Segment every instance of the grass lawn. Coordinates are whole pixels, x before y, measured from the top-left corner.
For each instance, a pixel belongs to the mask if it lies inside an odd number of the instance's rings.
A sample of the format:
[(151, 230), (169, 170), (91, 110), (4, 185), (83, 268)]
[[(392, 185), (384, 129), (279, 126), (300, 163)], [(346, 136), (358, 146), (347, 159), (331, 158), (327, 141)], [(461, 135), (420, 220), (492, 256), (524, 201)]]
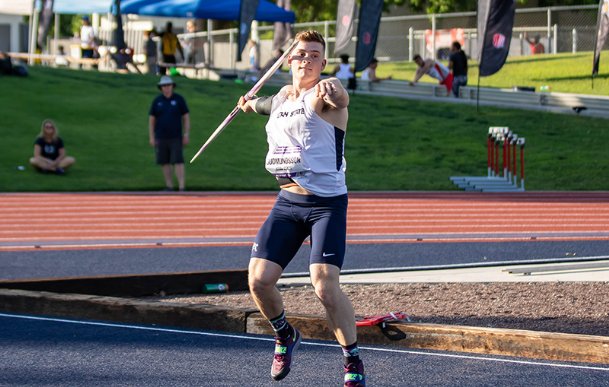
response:
[[(355, 95), (351, 98), (349, 127), (346, 140), (346, 155), (348, 163), (347, 185), (353, 190), (454, 190), (449, 177), (455, 175), (484, 175), (486, 171), (486, 134), (489, 126), (508, 126), (527, 139), (527, 190), (609, 190), (609, 165), (606, 145), (609, 141), (609, 121), (578, 116), (484, 107), (478, 113), (474, 107), (391, 98)], [(0, 133), (3, 145), (0, 155), (0, 190), (6, 192), (144, 190), (161, 190), (164, 185), (160, 168), (155, 165), (153, 151), (148, 143), (147, 124), (149, 104), (157, 93), (155, 77), (32, 67), (28, 78), (2, 77)], [(277, 185), (264, 168), (266, 141), (264, 130), (265, 116), (240, 114), (207, 150), (192, 164), (186, 164), (188, 190), (275, 190)], [(177, 79), (177, 92), (185, 97), (190, 107), (192, 123), (191, 143), (184, 151), (188, 161), (250, 86), (226, 81), (217, 82), (182, 79)], [(68, 153), (76, 157), (77, 163), (65, 176), (41, 175), (27, 165), (33, 150), (33, 142), (44, 118), (53, 118), (57, 123)], [(260, 95), (276, 92), (276, 88), (266, 88)], [(24, 171), (17, 170), (20, 165), (27, 166)]]

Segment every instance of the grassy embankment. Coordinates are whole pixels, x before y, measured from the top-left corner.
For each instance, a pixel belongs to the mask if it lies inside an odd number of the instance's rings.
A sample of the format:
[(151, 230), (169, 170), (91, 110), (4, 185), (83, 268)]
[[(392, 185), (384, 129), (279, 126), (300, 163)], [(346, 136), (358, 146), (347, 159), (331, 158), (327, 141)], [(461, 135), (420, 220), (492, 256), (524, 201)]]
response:
[[(351, 98), (350, 120), (346, 143), (349, 188), (355, 190), (455, 190), (448, 178), (453, 175), (484, 175), (486, 171), (486, 133), (489, 126), (508, 126), (527, 139), (527, 190), (609, 190), (609, 164), (607, 160), (609, 137), (609, 121), (578, 116), (484, 107), (478, 113), (474, 107), (442, 103), (428, 103), (394, 98), (357, 96)], [(0, 133), (3, 145), (0, 155), (0, 190), (5, 192), (24, 191), (72, 191), (157, 190), (163, 187), (161, 171), (154, 163), (153, 151), (148, 143), (147, 118), (150, 103), (157, 92), (156, 77), (89, 72), (33, 67), (28, 78), (2, 77)], [(274, 179), (264, 170), (263, 161), (266, 150), (264, 129), (265, 117), (240, 114), (200, 158), (192, 164), (187, 164), (187, 186), (189, 190), (276, 190)], [(178, 79), (178, 92), (185, 96), (191, 110), (192, 125), (191, 142), (184, 153), (188, 161), (231, 109), (239, 96), (247, 91), (250, 86), (231, 83)], [(483, 86), (494, 80), (498, 86), (550, 84), (555, 91), (590, 93), (589, 80), (580, 75), (564, 76), (556, 75), (557, 68), (573, 67), (572, 60), (582, 60), (578, 54), (563, 59), (557, 58), (516, 59), (496, 76), (485, 78)], [(27, 165), (41, 121), (47, 117), (56, 120), (68, 152), (76, 157), (77, 164), (66, 176), (40, 175)], [(595, 82), (595, 92), (609, 93), (609, 75), (606, 69)], [(525, 61), (529, 78), (510, 78)], [(383, 64), (383, 72), (413, 65)], [(406, 68), (395, 78), (408, 79), (410, 70)], [(266, 88), (261, 94), (275, 92), (274, 88)], [(27, 167), (25, 171), (18, 171), (19, 164)]]

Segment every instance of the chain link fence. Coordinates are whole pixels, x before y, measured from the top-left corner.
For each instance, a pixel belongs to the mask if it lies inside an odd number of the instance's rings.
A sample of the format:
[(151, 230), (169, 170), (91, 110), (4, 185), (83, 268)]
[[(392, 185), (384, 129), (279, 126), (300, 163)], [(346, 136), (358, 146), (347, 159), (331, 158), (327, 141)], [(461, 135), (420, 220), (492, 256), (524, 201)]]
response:
[[(386, 16), (381, 19), (375, 57), (382, 61), (411, 61), (415, 54), (441, 60), (447, 60), (450, 46), (453, 41), (459, 41), (469, 57), (475, 60), (478, 56), (476, 27), (477, 21), (475, 12), (403, 16)], [(598, 7), (594, 5), (517, 9), (509, 56), (531, 55), (531, 42), (537, 39), (542, 44), (544, 53), (574, 53), (594, 50)], [(196, 56), (209, 67), (231, 69), (248, 69), (247, 48), (244, 52), (242, 61), (238, 63), (236, 52), (238, 32), (237, 28), (217, 31), (178, 35), (183, 42), (193, 39), (197, 42), (194, 46), (200, 54)], [(294, 24), (294, 32), (313, 28), (323, 33), (327, 40), (326, 55), (330, 63), (339, 62), (334, 53), (335, 31), (335, 21), (321, 21)], [(273, 26), (253, 26), (252, 35), (258, 37), (258, 63), (264, 63), (272, 57), (272, 48)], [(125, 27), (128, 47), (133, 47), (136, 55), (144, 55), (144, 45), (141, 31), (137, 31), (127, 23)], [(356, 36), (343, 52), (354, 58), (356, 46)]]
[[(377, 59), (389, 61), (411, 61), (415, 54), (442, 60), (447, 59), (450, 46), (453, 41), (459, 41), (467, 55), (474, 59), (478, 57), (477, 42), (477, 20), (475, 12), (392, 17), (383, 17), (379, 30), (379, 36), (376, 49)], [(598, 9), (596, 5), (584, 6), (516, 9), (513, 34), (509, 56), (520, 56), (532, 54), (527, 38), (532, 41), (538, 38), (546, 53), (554, 53), (592, 51), (594, 47), (597, 13)], [(325, 22), (312, 26), (320, 31), (329, 30), (328, 57), (334, 57), (334, 22)], [(355, 37), (344, 53), (355, 56)], [(296, 25), (297, 31), (301, 27)]]

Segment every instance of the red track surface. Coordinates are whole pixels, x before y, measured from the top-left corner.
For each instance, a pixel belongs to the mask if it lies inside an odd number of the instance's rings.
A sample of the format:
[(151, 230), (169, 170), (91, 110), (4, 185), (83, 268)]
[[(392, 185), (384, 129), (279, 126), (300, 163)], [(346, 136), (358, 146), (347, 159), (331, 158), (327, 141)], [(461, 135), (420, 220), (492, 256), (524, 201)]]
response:
[[(195, 193), (180, 195), (109, 193), (88, 193), (62, 194), (0, 194), (0, 251), (9, 251), (44, 248), (49, 249), (219, 245), (249, 245), (272, 206), (276, 193)], [(431, 241), (568, 240), (609, 240), (609, 192), (595, 192), (486, 194), (453, 192), (447, 193), (406, 192), (402, 193), (350, 193), (348, 232), (349, 243), (401, 243)]]

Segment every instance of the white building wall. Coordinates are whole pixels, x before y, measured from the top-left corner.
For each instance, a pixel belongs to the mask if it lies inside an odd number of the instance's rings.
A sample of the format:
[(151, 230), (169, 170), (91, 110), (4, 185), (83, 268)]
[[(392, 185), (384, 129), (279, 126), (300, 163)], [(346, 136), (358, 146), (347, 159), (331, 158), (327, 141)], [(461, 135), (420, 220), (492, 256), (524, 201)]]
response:
[(10, 36), (0, 36), (0, 40), (2, 41), (2, 47), (8, 42), (9, 51), (14, 52), (19, 51), (20, 35), (20, 25), (24, 24), (23, 20), (23, 16), (17, 15), (4, 15), (0, 14), (0, 25), (10, 25)]

